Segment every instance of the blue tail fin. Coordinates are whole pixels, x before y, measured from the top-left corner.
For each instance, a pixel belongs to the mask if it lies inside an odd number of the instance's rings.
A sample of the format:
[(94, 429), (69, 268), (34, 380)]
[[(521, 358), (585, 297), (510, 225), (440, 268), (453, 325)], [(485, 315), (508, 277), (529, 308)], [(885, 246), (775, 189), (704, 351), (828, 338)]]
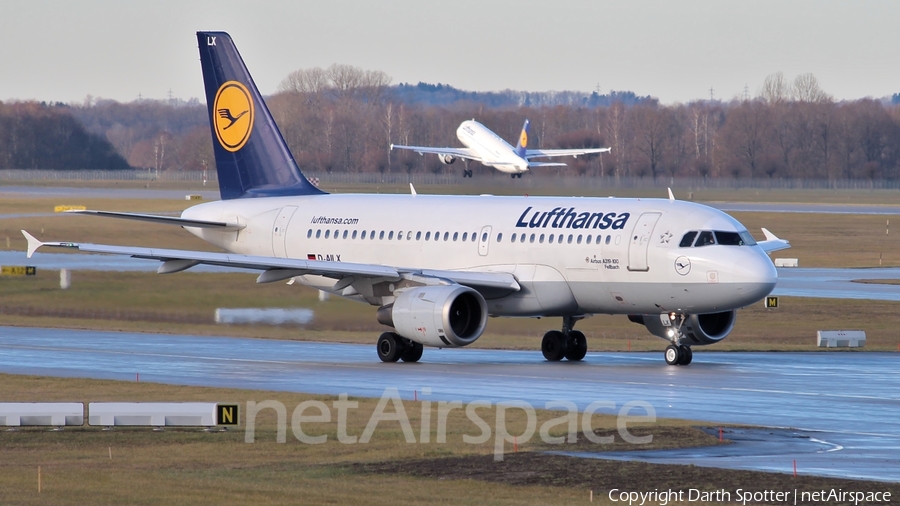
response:
[(224, 32), (197, 32), (201, 63), (212, 133), (212, 138), (221, 196), (222, 200), (253, 197), (308, 195), (325, 193), (308, 182), (299, 169), (230, 36)]
[(526, 151), (527, 151), (530, 121), (526, 119), (521, 132), (517, 145), (515, 149), (515, 153), (520, 157), (525, 158)]

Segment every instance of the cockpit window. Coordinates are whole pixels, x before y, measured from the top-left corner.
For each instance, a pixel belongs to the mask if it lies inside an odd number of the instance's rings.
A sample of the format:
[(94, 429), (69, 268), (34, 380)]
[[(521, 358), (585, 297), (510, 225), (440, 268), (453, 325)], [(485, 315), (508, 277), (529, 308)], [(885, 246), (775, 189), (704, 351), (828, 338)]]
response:
[(699, 234), (694, 244), (694, 247), (700, 247), (708, 245), (712, 245), (716, 243), (715, 242), (712, 231), (703, 231), (699, 233)]
[(747, 230), (744, 230), (739, 233), (743, 241), (743, 245), (752, 246), (757, 244), (755, 240), (752, 236)]
[(721, 231), (715, 231), (716, 242), (721, 245), (734, 246), (739, 246), (743, 244), (743, 241), (739, 233), (735, 232)]
[(689, 247), (692, 245), (695, 238), (698, 232), (696, 231), (688, 231), (683, 237), (678, 247)]

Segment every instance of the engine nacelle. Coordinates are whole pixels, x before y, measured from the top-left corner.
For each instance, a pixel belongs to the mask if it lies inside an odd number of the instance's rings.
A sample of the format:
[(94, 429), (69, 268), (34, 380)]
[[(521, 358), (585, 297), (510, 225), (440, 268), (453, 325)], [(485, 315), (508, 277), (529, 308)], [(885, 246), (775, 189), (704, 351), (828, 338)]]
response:
[(456, 157), (454, 157), (448, 154), (439, 154), (438, 157), (443, 164), (450, 165), (456, 162)]
[(410, 288), (405, 290), (398, 295), (393, 303), (378, 309), (377, 318), (380, 323), (394, 327), (397, 333), (401, 336), (428, 346), (441, 347), (460, 347), (468, 345), (477, 340), (486, 328), (488, 312), (486, 303), (480, 293), (470, 288), (458, 285), (442, 285)]
[[(681, 327), (683, 336), (682, 343), (689, 346), (714, 344), (725, 338), (733, 329), (736, 318), (736, 311), (732, 310), (718, 313), (698, 314), (689, 314)], [(629, 315), (629, 320), (643, 325), (654, 335), (663, 339), (670, 340), (671, 338), (668, 333), (673, 327), (664, 325), (662, 315), (655, 314), (651, 315)]]

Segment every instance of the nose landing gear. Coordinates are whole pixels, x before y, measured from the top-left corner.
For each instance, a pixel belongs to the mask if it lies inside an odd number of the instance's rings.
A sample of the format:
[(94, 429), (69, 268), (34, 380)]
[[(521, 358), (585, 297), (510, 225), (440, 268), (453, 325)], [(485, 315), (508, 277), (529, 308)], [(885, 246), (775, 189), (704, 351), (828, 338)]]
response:
[(685, 315), (673, 313), (669, 315), (669, 319), (672, 325), (668, 333), (672, 343), (665, 350), (665, 360), (668, 365), (689, 365), (692, 360), (692, 351), (690, 347), (680, 343), (682, 336), (681, 327), (685, 320)]

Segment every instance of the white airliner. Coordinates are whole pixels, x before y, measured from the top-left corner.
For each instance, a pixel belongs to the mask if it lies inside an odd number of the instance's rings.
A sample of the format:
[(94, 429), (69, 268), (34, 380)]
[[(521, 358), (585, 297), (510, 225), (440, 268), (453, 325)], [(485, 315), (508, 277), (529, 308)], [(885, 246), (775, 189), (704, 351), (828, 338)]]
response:
[(767, 240), (757, 243), (738, 221), (714, 208), (674, 199), (653, 199), (350, 194), (327, 194), (311, 185), (301, 173), (229, 35), (220, 31), (197, 33), (222, 200), (189, 207), (178, 217), (98, 211), (85, 213), (177, 225), (228, 252), (219, 253), (65, 242), (42, 242), (27, 233), (29, 258), (40, 246), (72, 248), (88, 252), (120, 254), (162, 261), (158, 273), (175, 273), (202, 263), (259, 270), (258, 283), (294, 281), (377, 307), (375, 319), (392, 329), (377, 338), (377, 354), (384, 362), (420, 360), (424, 345), (440, 348), (462, 347), (474, 342), (484, 333), (488, 317), (561, 317), (562, 327), (545, 333), (541, 349), (547, 360), (581, 361), (588, 347), (584, 334), (573, 328), (578, 320), (593, 314), (623, 314), (669, 342), (664, 358), (671, 365), (691, 362), (691, 346), (713, 344), (725, 338), (734, 326), (736, 309), (761, 301), (775, 287), (777, 274), (767, 252), (790, 246), (764, 229)]
[[(477, 161), (487, 166), (493, 167), (502, 172), (511, 174), (513, 178), (517, 177), (521, 178), (522, 174), (532, 168), (540, 167), (565, 166), (565, 163), (533, 162), (531, 158), (571, 156), (575, 157), (588, 154), (609, 152), (611, 148), (567, 149), (527, 149), (529, 137), (529, 120), (525, 121), (516, 147), (512, 146), (491, 130), (473, 119), (462, 122), (457, 130), (457, 136), (465, 148), (447, 148), (391, 145), (391, 149), (407, 149), (423, 154), (428, 153), (437, 154), (443, 164), (452, 164), (459, 158)], [(464, 177), (472, 177), (472, 169), (464, 169)]]

